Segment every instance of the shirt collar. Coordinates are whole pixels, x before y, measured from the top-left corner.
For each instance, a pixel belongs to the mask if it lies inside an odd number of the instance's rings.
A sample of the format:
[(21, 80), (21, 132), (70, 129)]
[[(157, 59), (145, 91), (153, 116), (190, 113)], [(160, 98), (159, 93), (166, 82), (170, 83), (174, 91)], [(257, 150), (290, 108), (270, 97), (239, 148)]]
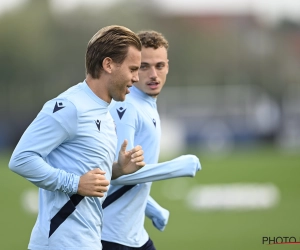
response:
[(133, 85), (130, 89), (130, 95), (131, 95), (138, 98), (142, 99), (154, 106), (156, 107), (157, 98), (155, 98), (151, 96), (148, 95), (136, 87), (134, 86)]

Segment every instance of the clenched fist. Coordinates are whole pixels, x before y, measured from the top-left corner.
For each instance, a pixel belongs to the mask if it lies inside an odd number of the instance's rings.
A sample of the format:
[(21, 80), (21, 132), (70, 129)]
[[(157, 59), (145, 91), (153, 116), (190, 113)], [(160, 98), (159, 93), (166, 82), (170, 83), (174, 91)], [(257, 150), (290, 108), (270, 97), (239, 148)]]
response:
[(100, 168), (96, 168), (81, 176), (79, 182), (78, 189), (77, 193), (83, 196), (98, 197), (103, 197), (105, 192), (107, 192), (108, 189), (108, 185), (111, 183), (105, 178), (105, 172), (99, 169)]

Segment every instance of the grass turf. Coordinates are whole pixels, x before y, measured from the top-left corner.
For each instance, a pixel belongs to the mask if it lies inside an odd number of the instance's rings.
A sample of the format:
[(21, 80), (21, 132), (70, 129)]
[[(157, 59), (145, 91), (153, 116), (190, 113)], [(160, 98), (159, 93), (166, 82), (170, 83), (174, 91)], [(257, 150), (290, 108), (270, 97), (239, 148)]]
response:
[[(300, 187), (299, 181), (300, 171), (300, 154), (288, 154), (282, 153), (273, 148), (260, 148), (255, 150), (235, 151), (228, 155), (220, 157), (198, 154), (202, 165), (202, 170), (198, 172), (195, 178), (183, 178), (181, 183), (176, 179), (153, 183), (151, 194), (161, 205), (170, 211), (169, 222), (164, 232), (160, 232), (152, 226), (150, 220), (146, 218), (146, 228), (155, 244), (158, 250), (194, 250), (203, 249), (212, 250), (241, 249), (246, 250), (263, 249), (273, 246), (262, 245), (262, 237), (293, 236), (300, 242), (300, 221), (299, 217), (300, 205), (299, 193)], [(239, 212), (235, 211), (192, 211), (187, 207), (183, 194), (175, 200), (170, 198), (166, 192), (167, 188), (178, 186), (186, 191), (197, 185), (206, 184), (225, 184), (228, 183), (272, 183), (277, 186), (280, 192), (280, 200), (278, 205), (270, 209)], [(11, 172), (7, 166), (10, 154), (9, 152), (0, 154), (0, 173), (1, 177), (0, 192), (1, 197), (0, 230), (1, 236), (0, 249), (9, 250), (22, 250), (27, 248), (30, 233), (35, 221), (36, 215), (26, 212), (21, 205), (21, 196), (24, 191), (30, 189), (37, 189), (33, 185), (21, 177)], [(298, 245), (278, 245), (273, 247), (280, 249), (298, 249)]]

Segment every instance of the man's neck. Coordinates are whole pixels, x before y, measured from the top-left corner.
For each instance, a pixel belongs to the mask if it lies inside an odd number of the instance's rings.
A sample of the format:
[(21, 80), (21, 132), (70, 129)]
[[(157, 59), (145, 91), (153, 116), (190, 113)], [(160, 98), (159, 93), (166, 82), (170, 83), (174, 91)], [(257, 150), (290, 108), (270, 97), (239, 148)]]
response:
[(110, 103), (112, 99), (109, 95), (107, 89), (106, 84), (104, 80), (100, 78), (97, 79), (92, 77), (92, 76), (88, 74), (86, 77), (86, 82), (89, 87), (99, 98), (108, 103)]

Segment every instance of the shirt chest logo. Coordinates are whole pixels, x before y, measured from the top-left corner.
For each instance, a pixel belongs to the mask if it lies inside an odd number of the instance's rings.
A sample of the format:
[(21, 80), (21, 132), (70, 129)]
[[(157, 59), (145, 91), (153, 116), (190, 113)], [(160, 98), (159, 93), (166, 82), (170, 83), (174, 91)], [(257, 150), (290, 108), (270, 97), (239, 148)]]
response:
[(121, 107), (117, 109), (116, 110), (120, 119), (121, 120), (126, 110), (127, 109), (125, 109), (122, 107)]
[(156, 120), (153, 118), (152, 120), (155, 127), (156, 127)]
[(100, 130), (101, 121), (97, 120), (95, 120), (95, 123), (98, 129), (99, 132)]

